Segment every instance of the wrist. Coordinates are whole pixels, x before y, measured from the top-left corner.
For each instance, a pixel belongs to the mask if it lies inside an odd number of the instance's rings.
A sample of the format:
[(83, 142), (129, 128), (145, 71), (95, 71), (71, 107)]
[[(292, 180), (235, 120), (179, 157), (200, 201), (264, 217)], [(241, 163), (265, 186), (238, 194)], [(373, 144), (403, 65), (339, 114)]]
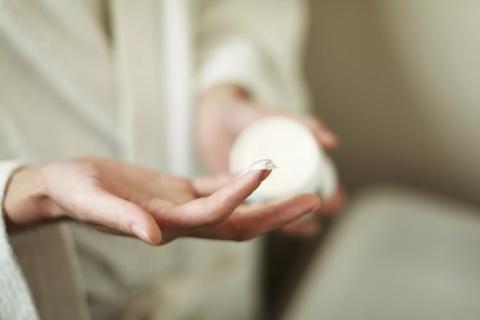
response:
[(207, 110), (208, 116), (218, 119), (219, 123), (222, 123), (229, 132), (235, 136), (258, 117), (258, 110), (251, 105), (253, 105), (251, 96), (244, 88), (238, 85), (225, 83), (213, 86), (203, 92), (203, 93), (200, 97), (200, 107), (205, 110)]
[(212, 104), (233, 104), (240, 100), (241, 101), (250, 99), (250, 96), (247, 90), (240, 86), (232, 83), (223, 83), (212, 86), (208, 88), (201, 94), (200, 99), (201, 104), (205, 103)]
[(7, 185), (4, 198), (2, 211), (5, 215), (6, 221), (10, 224), (16, 226), (24, 225), (45, 220), (53, 216), (55, 212), (53, 202), (48, 195), (44, 177), (44, 168), (41, 166), (28, 166), (17, 169), (11, 176)]

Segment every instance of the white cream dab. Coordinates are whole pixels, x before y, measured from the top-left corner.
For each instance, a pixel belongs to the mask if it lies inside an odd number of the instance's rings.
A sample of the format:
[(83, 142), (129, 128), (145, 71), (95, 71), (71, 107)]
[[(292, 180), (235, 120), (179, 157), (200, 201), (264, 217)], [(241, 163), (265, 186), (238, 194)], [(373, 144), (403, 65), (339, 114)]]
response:
[(257, 170), (264, 170), (271, 171), (276, 168), (278, 168), (272, 160), (268, 159), (261, 159), (252, 163), (249, 168), (245, 170), (242, 174), (244, 174), (248, 172), (248, 171)]

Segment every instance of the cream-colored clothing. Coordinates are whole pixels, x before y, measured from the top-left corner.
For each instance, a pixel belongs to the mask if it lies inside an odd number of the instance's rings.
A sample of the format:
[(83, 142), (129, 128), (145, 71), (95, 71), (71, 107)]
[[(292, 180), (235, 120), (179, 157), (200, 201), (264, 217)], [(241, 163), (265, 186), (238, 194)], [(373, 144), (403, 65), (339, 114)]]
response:
[[(275, 1), (190, 1), (184, 0), (98, 1), (0, 0), (0, 159), (21, 159), (28, 162), (46, 161), (82, 155), (96, 155), (128, 160), (157, 169), (183, 174), (196, 174), (192, 142), (193, 100), (198, 91), (220, 82), (233, 82), (246, 86), (260, 102), (300, 112), (306, 109), (307, 101), (301, 76), (301, 44), (305, 20), (304, 1), (293, 0)], [(194, 240), (180, 240), (161, 248), (152, 248), (134, 240), (106, 235), (78, 226), (60, 225), (32, 231), (10, 237), (24, 270), (40, 315), (50, 319), (86, 319), (89, 315), (82, 309), (87, 303), (93, 319), (251, 319), (257, 299), (256, 242), (240, 244)], [(1, 270), (0, 277), (0, 319), (35, 319), (34, 309), (5, 237), (0, 237)], [(49, 246), (59, 238), (67, 244), (54, 253), (66, 249), (67, 254), (57, 254), (58, 264), (44, 262), (35, 252), (46, 252), (47, 258), (54, 258)], [(43, 296), (63, 287), (54, 279), (62, 279), (73, 293), (57, 293), (54, 303)], [(2, 186), (6, 186), (12, 167), (0, 170)], [(66, 316), (65, 305), (72, 302), (74, 296), (76, 309)], [(37, 244), (43, 246), (29, 256), (21, 255)], [(47, 276), (41, 269), (49, 265)], [(43, 275), (39, 279), (26, 273)]]

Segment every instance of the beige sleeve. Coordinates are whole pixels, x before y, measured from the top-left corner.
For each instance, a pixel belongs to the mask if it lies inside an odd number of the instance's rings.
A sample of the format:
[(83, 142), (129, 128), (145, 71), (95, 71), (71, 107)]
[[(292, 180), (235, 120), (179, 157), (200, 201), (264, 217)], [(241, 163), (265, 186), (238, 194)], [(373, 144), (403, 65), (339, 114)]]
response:
[(262, 1), (248, 0), (239, 1), (233, 0), (223, 1), (209, 0), (201, 3), (197, 41), (200, 52), (197, 69), (199, 90), (203, 90), (213, 85), (226, 82), (239, 84), (249, 91), (258, 101), (272, 106), (285, 108), (292, 111), (301, 111), (306, 110), (308, 103), (303, 75), (303, 46), (307, 23), (306, 2), (302, 0), (266, 0)]

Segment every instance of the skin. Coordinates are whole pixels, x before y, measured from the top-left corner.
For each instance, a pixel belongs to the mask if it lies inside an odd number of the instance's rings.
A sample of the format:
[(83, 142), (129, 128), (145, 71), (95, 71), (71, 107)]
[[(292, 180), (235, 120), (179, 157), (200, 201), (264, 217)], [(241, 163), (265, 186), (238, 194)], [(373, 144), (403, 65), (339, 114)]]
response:
[(246, 240), (286, 224), (319, 207), (321, 202), (317, 196), (306, 194), (278, 202), (255, 206), (242, 204), (243, 200), (251, 194), (270, 173), (266, 170), (251, 170), (240, 176), (217, 175), (192, 179), (182, 178), (113, 160), (105, 159), (84, 158), (51, 163), (43, 166), (23, 168), (12, 177), (4, 203), (4, 209), (9, 226), (23, 226), (57, 219), (68, 218), (89, 224), (107, 232), (137, 237), (152, 245), (165, 244), (179, 237), (190, 236), (213, 239), (236, 240)]
[[(204, 164), (210, 172), (223, 172), (228, 171), (228, 160), (230, 150), (237, 135), (248, 126), (260, 119), (271, 116), (285, 116), (299, 121), (309, 128), (321, 147), (327, 151), (335, 149), (339, 144), (337, 136), (317, 117), (310, 115), (296, 115), (260, 104), (250, 97), (247, 91), (234, 84), (223, 84), (209, 88), (200, 98), (198, 111), (197, 134), (197, 144), (200, 155)], [(322, 206), (307, 217), (287, 224), (278, 230), (284, 234), (306, 236), (314, 235), (320, 230), (323, 217), (337, 213), (342, 209), (345, 197), (344, 190), (340, 187), (331, 199), (323, 199)]]
[[(183, 178), (110, 159), (90, 158), (73, 159), (18, 169), (12, 176), (6, 191), (3, 210), (9, 230), (32, 225), (66, 218), (91, 225), (103, 231), (138, 238), (152, 245), (165, 244), (179, 237), (192, 237), (241, 241), (250, 239), (269, 231), (276, 230), (289, 234), (313, 234), (319, 229), (319, 216), (339, 211), (344, 195), (339, 191), (333, 199), (324, 203), (317, 195), (304, 194), (270, 203), (251, 205), (243, 202), (271, 172), (266, 170), (251, 170), (240, 176), (225, 175), (227, 167), (229, 150), (237, 134), (248, 125), (263, 117), (281, 114), (295, 118), (308, 125), (323, 148), (330, 149), (337, 145), (337, 139), (320, 121), (312, 117), (300, 117), (278, 112), (255, 104), (241, 88), (234, 85), (226, 84), (210, 88), (200, 97), (197, 122), (197, 147), (205, 165), (212, 175), (193, 179)], [(308, 219), (302, 217), (313, 212)]]

